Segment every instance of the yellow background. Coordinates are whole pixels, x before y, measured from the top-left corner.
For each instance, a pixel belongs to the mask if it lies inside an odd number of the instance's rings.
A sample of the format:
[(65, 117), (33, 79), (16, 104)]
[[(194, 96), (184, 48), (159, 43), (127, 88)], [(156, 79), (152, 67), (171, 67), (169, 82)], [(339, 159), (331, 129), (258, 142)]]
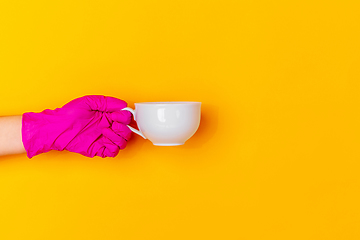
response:
[(100, 94), (113, 96), (126, 100), (132, 108), (135, 102), (150, 101), (202, 101), (202, 121), (198, 132), (182, 147), (157, 147), (135, 135), (126, 147), (115, 159), (88, 158), (68, 152), (52, 152), (29, 159), (24, 154), (0, 158), (0, 239), (127, 239), (360, 239), (360, 113), (360, 1), (307, 0), (303, 1), (260, 0), (256, 1), (217, 0), (141, 1), (73, 1), (10, 0), (0, 2), (0, 115), (12, 115), (58, 107), (75, 98), (88, 94)]

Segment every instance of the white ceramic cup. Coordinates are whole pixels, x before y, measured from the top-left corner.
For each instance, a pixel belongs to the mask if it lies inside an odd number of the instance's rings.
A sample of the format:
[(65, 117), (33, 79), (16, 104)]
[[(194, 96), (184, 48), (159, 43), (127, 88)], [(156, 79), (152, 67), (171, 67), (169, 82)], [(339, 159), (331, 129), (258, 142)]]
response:
[(145, 139), (149, 139), (154, 145), (161, 146), (170, 146), (183, 145), (189, 138), (193, 136), (199, 127), (201, 114), (201, 102), (145, 102), (141, 103), (135, 103), (135, 110), (128, 107), (121, 109), (130, 111), (133, 115), (134, 119), (137, 123), (139, 130), (135, 129), (130, 126), (128, 126), (133, 132), (141, 136)]

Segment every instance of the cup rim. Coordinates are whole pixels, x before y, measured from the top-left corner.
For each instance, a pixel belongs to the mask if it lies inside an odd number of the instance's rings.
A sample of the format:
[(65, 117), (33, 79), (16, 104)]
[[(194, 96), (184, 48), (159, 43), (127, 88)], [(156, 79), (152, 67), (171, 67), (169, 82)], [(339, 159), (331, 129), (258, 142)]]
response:
[(185, 101), (169, 101), (167, 102), (143, 102), (135, 103), (135, 105), (174, 105), (191, 104), (201, 104), (201, 102)]

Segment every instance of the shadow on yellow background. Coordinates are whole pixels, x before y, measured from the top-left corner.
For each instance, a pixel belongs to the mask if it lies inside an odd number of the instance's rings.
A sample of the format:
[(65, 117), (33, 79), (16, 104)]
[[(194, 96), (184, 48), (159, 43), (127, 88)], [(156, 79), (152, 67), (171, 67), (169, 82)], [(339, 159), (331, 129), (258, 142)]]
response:
[(70, 1), (0, 1), (0, 115), (14, 115), (58, 107), (75, 98), (89, 94), (100, 94), (122, 98), (133, 108), (135, 102), (154, 101), (202, 101), (202, 118), (199, 130), (185, 145), (176, 147), (157, 147), (135, 134), (127, 146), (116, 158), (87, 158), (75, 153), (53, 151), (28, 159), (25, 154), (0, 158), (0, 240), (25, 239), (228, 239), (360, 239), (359, 115), (360, 63), (360, 7), (358, 1), (201, 1), (112, 1)]

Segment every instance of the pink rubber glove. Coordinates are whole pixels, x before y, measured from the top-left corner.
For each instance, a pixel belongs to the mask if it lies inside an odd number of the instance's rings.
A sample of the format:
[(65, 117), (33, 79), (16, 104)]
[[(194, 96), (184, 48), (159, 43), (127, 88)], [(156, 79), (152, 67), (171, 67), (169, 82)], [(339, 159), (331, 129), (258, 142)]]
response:
[(60, 151), (65, 150), (81, 154), (88, 157), (100, 156), (101, 157), (114, 157), (118, 154), (120, 149), (124, 149), (131, 136), (131, 131), (126, 125), (130, 123), (132, 114), (128, 111), (120, 111), (127, 106), (127, 103), (120, 99), (98, 95), (90, 95), (79, 98), (73, 100), (62, 107), (51, 110), (47, 109), (39, 113), (29, 112), (23, 114), (22, 123), (22, 140), (28, 157), (31, 158), (36, 155), (52, 150), (56, 150)]

